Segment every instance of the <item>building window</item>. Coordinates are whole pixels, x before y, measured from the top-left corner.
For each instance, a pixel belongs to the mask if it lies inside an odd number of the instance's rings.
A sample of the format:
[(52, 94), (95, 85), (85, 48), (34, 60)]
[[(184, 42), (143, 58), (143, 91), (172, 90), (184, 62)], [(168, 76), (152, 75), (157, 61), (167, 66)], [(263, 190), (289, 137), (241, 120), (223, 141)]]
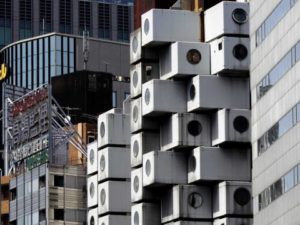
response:
[(129, 40), (129, 29), (130, 31), (129, 24), (130, 19), (129, 16), (129, 8), (128, 6), (124, 6), (118, 5), (117, 8), (117, 32), (118, 32), (117, 36), (119, 41), (123, 41), (128, 42)]
[(41, 222), (46, 220), (46, 213), (45, 209), (41, 210), (39, 212), (39, 222)]
[(84, 31), (89, 32), (87, 33), (91, 36), (92, 35), (91, 28), (91, 17), (92, 19), (91, 10), (91, 3), (86, 1), (80, 1), (79, 4), (79, 34), (82, 35)]
[(54, 209), (54, 220), (64, 220), (64, 209)]
[(128, 96), (130, 96), (130, 93), (126, 92), (124, 94), (124, 100), (127, 99)]
[(112, 93), (112, 107), (115, 108), (117, 107), (117, 93), (118, 92), (114, 91)]
[(0, 0), (0, 49), (1, 49), (6, 45), (12, 42), (12, 29), (11, 25), (12, 15), (12, 7), (11, 0)]
[(54, 175), (54, 186), (59, 187), (64, 187), (64, 176), (60, 175)]
[(40, 34), (43, 34), (48, 33), (52, 31), (52, 0), (40, 0), (40, 20), (39, 18), (40, 26)]
[(72, 31), (71, 26), (72, 28), (72, 22), (71, 24), (72, 18), (72, 9), (71, 0), (60, 0), (59, 9), (60, 14), (59, 15), (59, 31), (63, 33), (71, 33)]
[(19, 28), (20, 39), (28, 38), (32, 36), (32, 0), (20, 0), (20, 7), (19, 11), (20, 15), (20, 30)]
[(110, 39), (111, 37), (111, 31), (110, 26), (111, 28), (110, 11), (110, 4), (106, 4), (100, 3), (98, 6), (98, 28), (99, 32), (98, 36), (101, 38)]
[(10, 201), (12, 201), (16, 199), (17, 197), (17, 192), (16, 188), (14, 188), (10, 190)]

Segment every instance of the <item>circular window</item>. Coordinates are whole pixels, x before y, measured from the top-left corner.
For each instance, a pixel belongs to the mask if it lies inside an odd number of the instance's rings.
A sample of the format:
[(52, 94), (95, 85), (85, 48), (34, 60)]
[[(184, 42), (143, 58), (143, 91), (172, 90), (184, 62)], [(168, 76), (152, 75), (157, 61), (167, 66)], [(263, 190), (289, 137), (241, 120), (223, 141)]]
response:
[(238, 24), (242, 24), (246, 23), (248, 19), (248, 15), (246, 11), (244, 9), (240, 8), (237, 8), (233, 10), (232, 15), (233, 20)]
[(187, 126), (187, 129), (190, 134), (194, 136), (196, 136), (200, 134), (202, 130), (202, 126), (201, 125), (198, 121), (194, 120), (193, 120), (189, 122)]
[(90, 197), (93, 198), (95, 193), (95, 186), (93, 182), (90, 184), (90, 191), (89, 189), (90, 193)]
[(100, 159), (100, 170), (103, 171), (105, 170), (105, 157), (103, 154)]
[(248, 204), (251, 199), (251, 195), (249, 191), (245, 188), (239, 188), (235, 190), (234, 195), (234, 199), (236, 203), (242, 206), (246, 205), (247, 204)]
[(240, 44), (238, 44), (234, 46), (233, 50), (233, 54), (236, 59), (240, 60), (240, 61), (245, 59), (246, 58), (248, 54), (248, 50), (247, 49), (244, 45)]
[(151, 172), (151, 165), (150, 160), (147, 160), (146, 163), (146, 175), (149, 176)]
[(249, 128), (249, 123), (248, 119), (243, 116), (238, 116), (234, 119), (233, 124), (234, 129), (240, 133), (242, 133), (248, 130)]
[(194, 85), (191, 85), (189, 93), (190, 94), (190, 98), (193, 100), (195, 98), (196, 90)]
[(138, 156), (139, 152), (139, 144), (137, 140), (135, 140), (133, 144), (133, 154), (135, 158)]
[(105, 133), (105, 127), (104, 122), (101, 122), (100, 129), (100, 134), (102, 138), (104, 137)]
[(95, 220), (93, 215), (90, 220), (90, 225), (95, 225)]
[(138, 75), (137, 71), (134, 71), (132, 78), (132, 80), (134, 88), (138, 87), (137, 86), (138, 80)]
[(102, 205), (104, 205), (106, 200), (106, 193), (104, 189), (102, 189), (100, 193), (100, 200)]
[(203, 203), (203, 198), (201, 194), (197, 192), (195, 192), (191, 193), (188, 197), (188, 201), (189, 205), (196, 209), (197, 208), (201, 207)]
[(144, 21), (144, 32), (147, 36), (149, 32), (150, 24), (148, 18)]
[(133, 111), (133, 121), (136, 122), (138, 121), (139, 111), (138, 112), (138, 107), (136, 106), (134, 106)]
[(150, 101), (150, 92), (148, 88), (145, 90), (145, 99), (144, 97), (146, 105), (149, 105)]
[(132, 41), (132, 50), (135, 54), (137, 52), (138, 46), (138, 41), (135, 35)]
[(198, 64), (201, 60), (201, 54), (198, 50), (194, 49), (192, 49), (188, 51), (187, 54), (187, 61), (192, 64)]
[(95, 155), (94, 149), (91, 149), (90, 152), (89, 157), (91, 165), (93, 165), (94, 161)]
[(139, 188), (139, 178), (140, 177), (136, 176), (135, 175), (133, 184), (134, 188), (134, 191), (137, 192), (138, 192)]
[(196, 160), (195, 156), (191, 156), (189, 159), (189, 171), (195, 171), (196, 169)]
[(105, 225), (104, 221), (101, 225)]
[(135, 212), (134, 215), (134, 225), (139, 225), (139, 216), (138, 212)]

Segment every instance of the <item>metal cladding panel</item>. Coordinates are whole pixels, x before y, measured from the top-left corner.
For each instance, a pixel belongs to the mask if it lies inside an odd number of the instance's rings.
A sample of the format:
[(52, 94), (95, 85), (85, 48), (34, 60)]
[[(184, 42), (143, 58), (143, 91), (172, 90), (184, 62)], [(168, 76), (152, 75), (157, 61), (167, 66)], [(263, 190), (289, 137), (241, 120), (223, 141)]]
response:
[(213, 191), (213, 218), (222, 218), (227, 216), (244, 217), (246, 216), (251, 217), (252, 215), (252, 199), (251, 182), (240, 182), (232, 181), (230, 182), (223, 182), (218, 184), (214, 186)]
[(191, 79), (188, 84), (187, 89), (187, 106), (188, 112), (214, 110), (222, 108), (237, 109), (250, 109), (250, 86), (248, 78), (227, 77), (213, 76), (209, 75), (207, 76), (196, 76)]
[(131, 136), (131, 167), (136, 167), (142, 165), (142, 160), (143, 154), (144, 154), (151, 151), (159, 150), (160, 148), (160, 137), (159, 132), (141, 132)]
[[(199, 41), (200, 37), (200, 16), (195, 12), (184, 10), (157, 9), (156, 9), (152, 9), (142, 15), (142, 46), (153, 46), (157, 45), (166, 44), (177, 41), (187, 41), (194, 42)], [(173, 22), (176, 20), (176, 23)], [(193, 27), (193, 29), (189, 28)]]
[(250, 149), (226, 149), (215, 147), (199, 147), (194, 149), (190, 154), (188, 161), (188, 183), (200, 182), (207, 181), (251, 181), (251, 153)]
[(201, 146), (211, 146), (211, 131), (210, 120), (209, 116), (192, 113), (177, 113), (179, 114), (174, 114), (161, 123), (160, 136), (161, 150), (164, 151), (176, 148), (181, 148)]
[(167, 223), (164, 224), (167, 225), (213, 225), (213, 223), (211, 222), (195, 221), (189, 221), (179, 220), (179, 221)]
[(160, 116), (164, 114), (178, 113), (182, 113), (187, 111), (186, 100), (186, 83), (179, 81), (166, 80), (162, 80), (154, 79), (143, 84), (142, 91), (142, 116)]
[[(235, 35), (237, 36), (242, 35), (249, 36), (249, 3), (243, 2), (233, 2), (223, 1), (218, 4), (205, 11), (204, 24), (205, 22), (205, 41), (207, 42), (224, 35)], [(217, 21), (216, 18), (220, 18)]]
[(160, 205), (159, 205), (152, 203), (140, 203), (138, 204), (132, 205), (131, 210), (131, 225), (160, 225), (161, 223), (161, 219), (160, 221), (161, 216), (160, 209)]
[[(94, 209), (89, 209), (87, 213), (87, 224), (90, 225), (94, 225), (99, 224), (98, 221), (98, 215), (97, 208), (92, 208)], [(107, 225), (109, 225), (108, 223)]]
[(37, 167), (35, 168), (34, 168), (31, 170), (32, 174), (32, 180), (39, 177), (39, 168)]
[(33, 210), (38, 210), (39, 208), (40, 201), (39, 198), (39, 192), (35, 192), (33, 193), (32, 194), (32, 207), (31, 205), (32, 209)]
[(98, 154), (97, 145), (97, 141), (95, 141), (87, 145), (87, 156), (88, 160), (87, 167), (87, 173), (88, 175), (93, 173), (97, 172), (97, 161), (98, 157), (97, 152)]
[(45, 197), (47, 197), (46, 193), (47, 195), (46, 191), (46, 187), (42, 188), (40, 188), (39, 199), (39, 207), (40, 209), (44, 209), (48, 206), (46, 205), (47, 203), (47, 198)]
[(98, 222), (98, 224), (103, 225), (130, 225), (131, 223), (131, 219), (130, 215), (107, 215), (105, 216), (99, 217)]
[(15, 177), (13, 178), (11, 178), (10, 181), (9, 185), (11, 186), (9, 186), (10, 190), (14, 188), (16, 188), (17, 184), (17, 178)]
[(252, 224), (253, 219), (249, 218), (221, 218), (223, 219), (218, 219), (214, 220), (213, 225), (252, 225), (253, 223)]
[(190, 76), (198, 75), (205, 75), (210, 74), (210, 46), (208, 43), (196, 42), (174, 42), (170, 46), (163, 48), (160, 52), (160, 78), (165, 80), (172, 78), (177, 78), (181, 77), (182, 78)]
[(14, 200), (11, 200), (13, 201), (10, 201), (9, 205), (10, 209), (9, 214), (9, 220), (11, 221), (15, 220), (17, 215), (17, 211), (16, 202), (18, 201)]
[(222, 37), (215, 40), (210, 43), (211, 47), (211, 74), (220, 74), (228, 76), (248, 76), (249, 72), (250, 64), (250, 39), (245, 37)]
[(108, 148), (101, 149), (98, 153), (98, 181), (102, 181), (108, 179), (129, 179), (130, 177), (130, 169), (131, 171), (130, 162), (130, 149), (128, 148), (110, 147), (106, 147)]
[(25, 202), (24, 213), (27, 214), (25, 213), (29, 213), (31, 212), (32, 202), (32, 197), (30, 192), (28, 196), (25, 196)]
[(211, 191), (210, 187), (206, 186), (186, 185), (176, 185), (170, 189), (163, 195), (161, 203), (162, 208), (161, 213), (161, 218), (162, 218), (161, 222), (164, 223), (180, 219), (195, 220), (207, 220), (212, 219), (212, 212)]
[(98, 201), (97, 198), (98, 200), (97, 192), (98, 194), (98, 181), (97, 174), (94, 175), (89, 177), (88, 176), (87, 183), (87, 207), (92, 207), (97, 205)]
[(39, 175), (41, 176), (46, 175), (46, 174), (48, 170), (47, 168), (48, 164), (44, 164), (40, 166), (39, 167)]
[(167, 152), (157, 151), (153, 151), (143, 155), (143, 187), (152, 186), (164, 186), (174, 184), (187, 184), (187, 160), (185, 154), (180, 152), (173, 152), (165, 151)]

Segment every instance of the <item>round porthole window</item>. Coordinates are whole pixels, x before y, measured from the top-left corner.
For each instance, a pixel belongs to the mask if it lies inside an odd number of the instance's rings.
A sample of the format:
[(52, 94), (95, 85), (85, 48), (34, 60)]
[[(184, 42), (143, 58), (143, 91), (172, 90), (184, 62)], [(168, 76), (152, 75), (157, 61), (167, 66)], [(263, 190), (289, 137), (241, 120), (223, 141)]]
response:
[(90, 220), (90, 225), (95, 225), (95, 220), (93, 215)]
[(195, 171), (196, 169), (196, 160), (195, 156), (192, 155), (189, 159), (189, 165), (188, 163), (189, 169), (189, 171)]
[(135, 140), (133, 144), (133, 154), (135, 158), (138, 156), (139, 152), (139, 144), (137, 140)]
[(95, 153), (94, 149), (91, 149), (90, 152), (89, 157), (91, 165), (95, 164), (94, 163), (95, 157)]
[(246, 190), (248, 189), (241, 187), (243, 188), (239, 188), (235, 190), (234, 195), (234, 199), (236, 203), (242, 206), (246, 205), (247, 204), (248, 204), (251, 199), (251, 195), (249, 191), (250, 190)]
[(193, 100), (194, 100), (196, 92), (195, 86), (193, 85), (191, 85), (189, 93), (190, 94), (190, 98)]
[(137, 192), (138, 192), (139, 188), (139, 178), (140, 177), (136, 176), (135, 175), (133, 184), (134, 188), (134, 191)]
[(187, 126), (188, 133), (192, 135), (192, 136), (196, 136), (200, 134), (202, 130), (202, 126), (201, 125), (198, 121), (194, 120), (193, 120), (189, 122)]
[(104, 221), (101, 225), (105, 225)]
[(138, 107), (136, 106), (134, 106), (133, 111), (133, 121), (136, 122), (138, 121), (139, 111), (138, 112)]
[(136, 88), (138, 83), (138, 75), (137, 71), (134, 71), (132, 78), (132, 80), (134, 88)]
[(105, 156), (103, 154), (100, 159), (100, 170), (103, 171), (105, 170), (105, 164), (106, 164), (105, 160)]
[(138, 46), (138, 41), (135, 35), (132, 41), (132, 50), (135, 54), (137, 52)]
[(234, 46), (233, 50), (233, 54), (236, 59), (240, 60), (240, 61), (245, 59), (246, 58), (248, 54), (248, 50), (247, 49), (244, 45), (240, 44), (238, 44)]
[(150, 160), (147, 160), (146, 163), (146, 175), (149, 176), (151, 172), (151, 165)]
[(201, 60), (201, 54), (198, 50), (194, 49), (192, 49), (188, 51), (187, 54), (187, 61), (192, 64), (198, 64)]
[(105, 127), (104, 122), (101, 122), (100, 129), (100, 134), (102, 138), (104, 137), (105, 133)]
[(150, 101), (150, 92), (148, 88), (145, 90), (145, 97), (144, 97), (146, 105), (149, 105)]
[(102, 205), (104, 205), (106, 200), (106, 193), (104, 189), (102, 189), (100, 193), (100, 200)]
[(150, 27), (150, 24), (148, 18), (144, 21), (144, 32), (147, 36), (148, 35)]
[(201, 207), (203, 203), (203, 198), (201, 194), (197, 192), (195, 192), (191, 193), (188, 197), (188, 201), (189, 205), (196, 209), (197, 208)]
[(90, 184), (90, 191), (89, 189), (90, 193), (90, 197), (93, 198), (95, 193), (95, 186), (93, 182)]
[(138, 212), (135, 212), (134, 215), (134, 225), (139, 225), (139, 216)]
[(244, 9), (240, 8), (237, 8), (233, 10), (232, 15), (233, 20), (238, 24), (243, 24), (247, 22), (248, 20), (248, 15), (246, 11)]
[(243, 116), (238, 116), (234, 119), (233, 124), (234, 129), (240, 133), (242, 133), (248, 130), (249, 128), (249, 123), (248, 119)]

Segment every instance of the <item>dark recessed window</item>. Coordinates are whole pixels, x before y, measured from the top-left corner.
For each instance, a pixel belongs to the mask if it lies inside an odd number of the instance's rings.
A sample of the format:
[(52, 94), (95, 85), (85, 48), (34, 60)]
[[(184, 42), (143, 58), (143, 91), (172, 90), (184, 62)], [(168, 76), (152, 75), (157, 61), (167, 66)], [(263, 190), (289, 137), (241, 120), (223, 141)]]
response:
[(58, 175), (54, 175), (54, 186), (60, 187), (64, 187), (64, 176)]

